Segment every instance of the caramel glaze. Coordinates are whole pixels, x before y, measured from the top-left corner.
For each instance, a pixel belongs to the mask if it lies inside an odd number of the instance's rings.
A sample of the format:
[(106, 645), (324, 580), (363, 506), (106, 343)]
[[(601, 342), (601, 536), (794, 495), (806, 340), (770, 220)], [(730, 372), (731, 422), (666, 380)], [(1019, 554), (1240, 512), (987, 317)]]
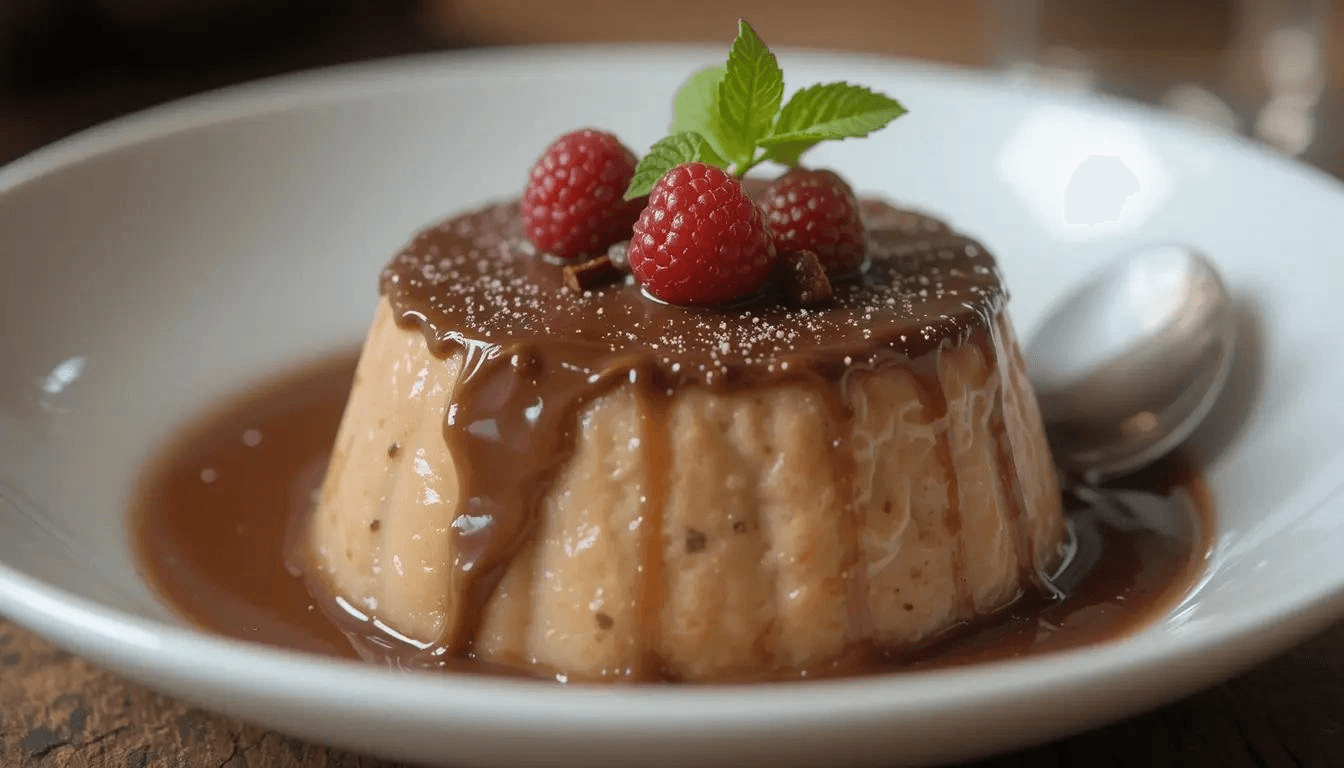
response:
[[(790, 306), (771, 290), (731, 307), (693, 308), (669, 306), (648, 298), (631, 279), (579, 294), (566, 290), (560, 268), (535, 254), (523, 236), (518, 204), (500, 204), (449, 220), (418, 235), (382, 272), (381, 287), (401, 327), (420, 330), (435, 356), (464, 355), (464, 372), (447, 410), (443, 434), (457, 463), (461, 494), (451, 535), (459, 537), (456, 567), (466, 583), (467, 610), (415, 664), (437, 665), (445, 657), (469, 657), (485, 602), (532, 529), (542, 496), (572, 454), (582, 407), (618, 385), (632, 385), (647, 416), (642, 442), (649, 467), (666, 467), (666, 406), (673, 394), (686, 387), (709, 387), (721, 393), (797, 383), (818, 394), (829, 410), (834, 477), (851, 478), (849, 383), (853, 377), (888, 366), (905, 366), (920, 381), (928, 418), (945, 424), (947, 406), (938, 374), (941, 352), (968, 343), (979, 345), (992, 372), (1004, 350), (994, 322), (1007, 299), (995, 261), (984, 247), (933, 218), (868, 199), (861, 204), (868, 234), (868, 254), (861, 271), (835, 281), (833, 303), (819, 310)], [(665, 676), (655, 652), (662, 599), (661, 524), (666, 478), (658, 479), (645, 498), (641, 596), (643, 653), (631, 677), (648, 680)], [(861, 639), (871, 634), (858, 548), (859, 509), (844, 504), (852, 635)], [(1003, 386), (994, 404), (1000, 472), (1016, 519), (1024, 520), (1021, 488), (1003, 425)], [(962, 524), (951, 445), (944, 427), (937, 447), (948, 477), (948, 526), (955, 533)], [(1028, 532), (1020, 524), (1015, 534), (1024, 585), (1040, 580)], [(371, 656), (386, 655), (387, 641), (368, 626), (348, 626), (350, 635), (372, 641)], [(335, 597), (312, 568), (309, 587), (325, 606)], [(956, 595), (965, 615), (972, 614), (970, 589), (962, 578)], [(965, 552), (957, 551), (954, 570), (964, 574)], [(349, 625), (350, 617), (337, 609), (332, 618)]]

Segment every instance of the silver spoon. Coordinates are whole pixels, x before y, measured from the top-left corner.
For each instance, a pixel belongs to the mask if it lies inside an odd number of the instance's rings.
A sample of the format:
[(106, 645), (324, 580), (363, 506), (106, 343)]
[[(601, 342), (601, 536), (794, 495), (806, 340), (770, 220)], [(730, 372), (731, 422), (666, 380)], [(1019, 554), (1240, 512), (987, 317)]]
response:
[(1199, 252), (1189, 247), (1170, 245), (1137, 250), (1109, 263), (1051, 313), (1026, 349), (1027, 368), (1037, 395), (1056, 461), (1094, 482), (1136, 471), (1167, 454), (1189, 436), (1209, 412), (1228, 378), (1236, 340), (1236, 324), (1230, 298), (1214, 266)]

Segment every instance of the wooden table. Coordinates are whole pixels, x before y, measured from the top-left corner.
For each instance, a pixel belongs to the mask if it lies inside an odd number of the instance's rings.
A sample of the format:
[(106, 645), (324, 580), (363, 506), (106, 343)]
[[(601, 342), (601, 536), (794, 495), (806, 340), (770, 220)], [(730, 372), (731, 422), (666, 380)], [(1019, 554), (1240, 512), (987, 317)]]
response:
[[(0, 619), (0, 766), (190, 766), (259, 767), (374, 766), (386, 763), (305, 743), (196, 709), (128, 683), (60, 650)], [(977, 764), (982, 766), (1040, 768), (1069, 766), (1318, 767), (1344, 765), (1344, 623), (1313, 640), (1235, 680), (1158, 711), (1061, 742)], [(49, 94), (0, 95), (0, 161), (6, 161), (61, 135), (121, 113), (205, 87), (291, 68), (357, 57), (443, 46), (448, 33), (496, 42), (533, 40), (537, 25), (546, 27), (552, 39), (578, 39), (592, 28), (570, 36), (556, 27), (566, 15), (536, 19), (529, 2), (437, 2), (408, 29), (405, 17), (380, 16), (377, 23), (337, 25), (302, 49), (224, 69), (206, 67), (187, 75), (156, 72), (102, 73)], [(866, 26), (873, 40), (850, 35), (830, 41), (858, 48), (905, 44), (906, 52), (973, 63), (983, 58), (984, 30), (965, 21), (978, 0), (918, 0), (919, 28)], [(785, 5), (800, 14), (815, 3), (758, 1), (758, 19)], [(789, 23), (767, 21), (761, 25), (789, 41)], [(360, 0), (351, 7), (382, 8), (387, 6)], [(884, 5), (873, 0), (861, 0), (874, 8)], [(437, 36), (424, 31), (440, 24)], [(1344, 66), (1342, 55), (1331, 66)]]
[[(52, 646), (16, 626), (0, 621), (0, 766), (113, 766), (129, 768), (216, 766), (223, 768), (314, 768), (329, 766), (386, 766), (391, 764), (307, 743), (196, 709), (122, 680)], [(1127, 766), (1198, 768), (1325, 768), (1344, 764), (1344, 622), (1315, 639), (1237, 679), (1150, 714), (1059, 742), (974, 764), (983, 768), (1045, 768)]]

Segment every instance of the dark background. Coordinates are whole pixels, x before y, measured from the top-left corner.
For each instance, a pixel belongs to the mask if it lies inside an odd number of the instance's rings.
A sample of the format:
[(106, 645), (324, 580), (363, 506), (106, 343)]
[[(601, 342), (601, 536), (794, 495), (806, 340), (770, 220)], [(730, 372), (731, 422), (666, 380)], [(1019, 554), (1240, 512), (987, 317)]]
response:
[[(738, 16), (750, 19), (770, 45), (838, 49), (926, 59), (974, 67), (1002, 67), (1027, 61), (1050, 66), (1057, 80), (1093, 79), (1097, 89), (1166, 105), (1249, 134), (1330, 170), (1344, 169), (1344, 137), (1338, 137), (1338, 91), (1344, 84), (1344, 45), (1330, 45), (1344, 21), (1340, 3), (1329, 0), (805, 0), (645, 0), (637, 2), (582, 0), (0, 0), (0, 161), (6, 161), (62, 135), (136, 109), (204, 89), (297, 69), (390, 55), (488, 45), (606, 41), (700, 41), (728, 45)], [(1314, 60), (1280, 50), (1277, 83), (1266, 72), (1276, 29), (1295, 25), (1310, 30), (1318, 49)]]

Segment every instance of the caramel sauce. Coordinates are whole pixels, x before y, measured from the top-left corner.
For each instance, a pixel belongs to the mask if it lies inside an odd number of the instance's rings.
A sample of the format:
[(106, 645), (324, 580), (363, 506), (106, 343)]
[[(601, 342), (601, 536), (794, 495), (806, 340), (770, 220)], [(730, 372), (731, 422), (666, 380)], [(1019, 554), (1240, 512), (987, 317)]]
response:
[(652, 469), (651, 480), (646, 490), (645, 519), (641, 524), (641, 559), (643, 566), (639, 574), (641, 582), (638, 588), (640, 616), (640, 653), (634, 673), (638, 679), (654, 679), (660, 675), (661, 662), (657, 653), (661, 624), (659, 614), (665, 601), (663, 541), (663, 511), (666, 507), (669, 461), (666, 442), (662, 437), (666, 432), (667, 413), (661, 408), (644, 409), (641, 439), (646, 465)]
[(142, 570), (173, 606), (198, 625), (227, 636), (311, 652), (356, 658), (342, 631), (322, 616), (297, 572), (285, 560), (321, 481), (353, 376), (355, 358), (345, 354), (213, 410), (179, 435), (153, 465), (137, 491), (132, 531)]
[[(147, 578), (178, 613), (203, 629), (243, 640), (351, 659), (358, 657), (345, 635), (312, 600), (296, 567), (285, 560), (299, 523), (307, 517), (349, 392), (355, 360), (352, 355), (329, 360), (242, 395), (213, 410), (174, 439), (148, 468), (138, 492), (133, 517), (134, 543)], [(1051, 581), (1061, 594), (1030, 593), (1002, 613), (953, 629), (922, 648), (896, 656), (863, 645), (809, 676), (867, 674), (1009, 659), (1121, 639), (1163, 615), (1189, 590), (1201, 571), (1211, 540), (1213, 506), (1197, 471), (1175, 460), (1120, 483), (1099, 488), (1072, 484), (1064, 494), (1076, 553)], [(451, 671), (518, 675), (526, 673), (449, 656), (438, 665)], [(644, 573), (645, 604), (657, 605), (661, 583), (656, 571)], [(660, 431), (662, 424), (645, 424), (645, 430)], [(653, 466), (662, 466), (654, 452), (649, 457)], [(656, 453), (658, 441), (645, 441)], [(645, 649), (657, 638), (644, 638)]]

